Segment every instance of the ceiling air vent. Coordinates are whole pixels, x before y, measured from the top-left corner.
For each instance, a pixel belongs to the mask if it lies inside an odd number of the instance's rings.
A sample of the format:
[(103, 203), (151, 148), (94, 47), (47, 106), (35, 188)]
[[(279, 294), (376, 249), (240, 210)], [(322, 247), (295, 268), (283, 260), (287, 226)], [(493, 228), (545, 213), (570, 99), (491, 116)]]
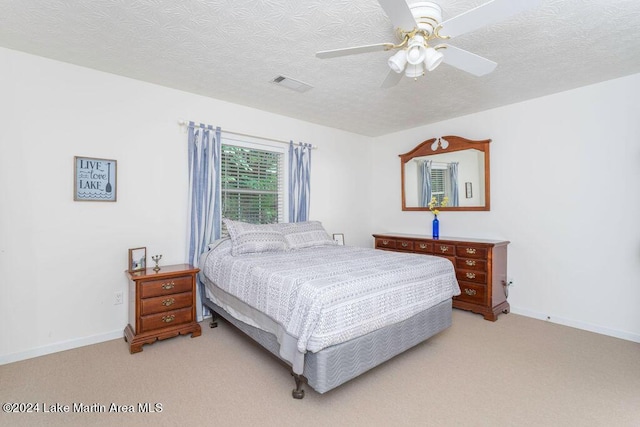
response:
[(280, 75), (272, 80), (273, 83), (283, 86), (301, 93), (309, 90), (313, 87), (308, 84), (292, 78)]

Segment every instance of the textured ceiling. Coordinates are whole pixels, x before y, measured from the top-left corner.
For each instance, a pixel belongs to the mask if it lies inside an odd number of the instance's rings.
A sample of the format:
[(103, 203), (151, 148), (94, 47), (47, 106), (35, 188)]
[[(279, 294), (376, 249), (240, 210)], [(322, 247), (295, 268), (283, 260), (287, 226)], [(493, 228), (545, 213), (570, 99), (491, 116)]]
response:
[[(395, 41), (393, 26), (376, 0), (99, 0), (0, 0), (0, 46), (183, 90), (369, 136), (376, 136), (640, 72), (640, 0), (545, 0), (540, 7), (505, 21), (453, 39), (451, 44), (498, 62), (498, 68), (488, 76), (476, 77), (444, 64), (416, 81), (406, 78), (390, 90), (379, 88), (387, 74), (387, 51), (320, 60), (315, 57), (315, 51)], [(486, 0), (440, 0), (444, 21), (481, 4)], [(314, 88), (302, 94), (270, 82), (280, 74), (311, 84)]]

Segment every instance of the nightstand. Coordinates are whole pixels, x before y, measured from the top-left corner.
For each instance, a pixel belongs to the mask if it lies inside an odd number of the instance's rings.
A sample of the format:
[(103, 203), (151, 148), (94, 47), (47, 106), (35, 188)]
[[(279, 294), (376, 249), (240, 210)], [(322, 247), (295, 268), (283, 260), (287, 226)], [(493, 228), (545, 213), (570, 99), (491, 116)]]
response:
[(129, 323), (124, 330), (124, 339), (128, 342), (130, 353), (141, 352), (143, 344), (150, 344), (160, 340), (190, 333), (193, 338), (201, 335), (201, 327), (196, 321), (196, 275), (200, 270), (188, 264), (173, 265), (163, 266), (157, 272), (150, 268), (136, 272), (126, 272), (129, 279)]

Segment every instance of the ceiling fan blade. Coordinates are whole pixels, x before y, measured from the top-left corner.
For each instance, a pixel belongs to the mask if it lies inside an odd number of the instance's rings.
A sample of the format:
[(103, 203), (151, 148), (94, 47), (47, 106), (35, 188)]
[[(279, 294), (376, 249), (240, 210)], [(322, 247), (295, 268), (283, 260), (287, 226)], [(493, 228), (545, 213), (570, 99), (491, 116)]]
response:
[(344, 56), (355, 54), (389, 50), (393, 48), (395, 44), (389, 43), (379, 43), (381, 44), (366, 45), (354, 47), (338, 49), (322, 51), (316, 52), (316, 57), (324, 59), (329, 58)]
[(476, 76), (482, 76), (492, 72), (498, 64), (495, 62), (467, 51), (447, 44), (441, 44), (440, 46), (444, 55), (443, 62), (461, 70), (472, 74)]
[(407, 32), (417, 27), (417, 24), (406, 1), (407, 0), (377, 0), (389, 18), (394, 27), (395, 28), (399, 28)]
[(443, 37), (448, 37), (452, 38), (475, 30), (485, 26), (505, 20), (510, 17), (535, 7), (542, 3), (542, 0), (493, 0), (441, 23), (439, 33)]
[(402, 78), (404, 74), (405, 73), (397, 73), (392, 70), (390, 70), (387, 76), (383, 82), (381, 86), (383, 88), (389, 88), (394, 86), (398, 84)]

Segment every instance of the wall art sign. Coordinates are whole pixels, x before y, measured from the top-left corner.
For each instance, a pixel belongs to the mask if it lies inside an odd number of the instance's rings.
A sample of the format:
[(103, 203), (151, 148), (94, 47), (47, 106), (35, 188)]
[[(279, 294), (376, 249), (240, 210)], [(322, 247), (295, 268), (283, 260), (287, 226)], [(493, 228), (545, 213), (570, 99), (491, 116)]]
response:
[(74, 201), (102, 201), (115, 202), (117, 198), (117, 160), (84, 157), (74, 156), (75, 164)]

